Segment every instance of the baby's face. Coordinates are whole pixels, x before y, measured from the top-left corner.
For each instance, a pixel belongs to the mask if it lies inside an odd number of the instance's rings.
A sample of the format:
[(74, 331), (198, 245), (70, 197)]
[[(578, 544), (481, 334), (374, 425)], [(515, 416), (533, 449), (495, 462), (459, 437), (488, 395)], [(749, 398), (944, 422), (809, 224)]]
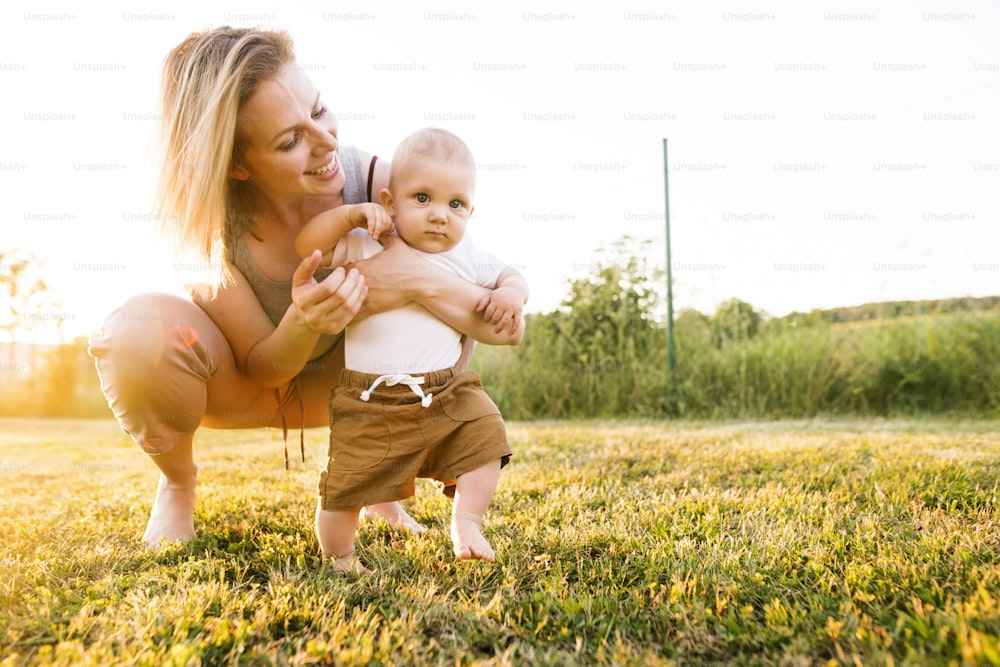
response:
[(472, 213), (475, 184), (474, 172), (466, 166), (422, 156), (409, 157), (404, 168), (393, 175), (393, 186), (388, 198), (383, 194), (383, 203), (394, 218), (397, 233), (410, 246), (426, 252), (435, 253), (451, 249), (460, 242), (464, 235), (468, 220)]

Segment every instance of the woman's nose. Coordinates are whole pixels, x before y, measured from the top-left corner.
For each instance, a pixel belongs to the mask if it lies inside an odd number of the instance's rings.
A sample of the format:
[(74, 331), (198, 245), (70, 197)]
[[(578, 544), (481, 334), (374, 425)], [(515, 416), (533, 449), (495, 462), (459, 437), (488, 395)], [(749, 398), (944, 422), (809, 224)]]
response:
[(338, 143), (336, 136), (326, 131), (317, 132), (313, 153), (316, 155), (323, 155), (337, 149)]
[(314, 132), (316, 137), (316, 144), (315, 153), (321, 155), (337, 148), (338, 144), (338, 140), (337, 136), (338, 126), (335, 120), (324, 123), (313, 123)]

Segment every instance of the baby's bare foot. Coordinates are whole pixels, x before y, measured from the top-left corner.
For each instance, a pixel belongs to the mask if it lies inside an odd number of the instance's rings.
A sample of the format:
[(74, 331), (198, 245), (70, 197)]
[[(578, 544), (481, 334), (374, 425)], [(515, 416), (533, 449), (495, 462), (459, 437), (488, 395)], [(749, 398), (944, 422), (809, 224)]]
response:
[(372, 571), (363, 565), (354, 552), (339, 558), (331, 558), (327, 561), (334, 569), (342, 573), (347, 573), (361, 575), (367, 575), (372, 574)]
[(165, 476), (161, 475), (158, 485), (156, 496), (142, 540), (151, 550), (159, 548), (161, 540), (186, 542), (195, 536), (193, 520), (195, 497), (195, 483), (193, 479), (189, 485), (182, 485), (169, 482)]
[(419, 534), (425, 532), (427, 528), (412, 518), (398, 502), (391, 502), (366, 506), (361, 511), (361, 519), (366, 520), (373, 516), (378, 517), (394, 528), (405, 530), (413, 534)]
[(480, 530), (482, 518), (473, 514), (465, 512), (458, 512), (453, 515), (451, 526), (451, 536), (455, 556), (462, 560), (480, 559), (491, 562), (495, 560), (495, 554), (492, 548), (485, 539)]

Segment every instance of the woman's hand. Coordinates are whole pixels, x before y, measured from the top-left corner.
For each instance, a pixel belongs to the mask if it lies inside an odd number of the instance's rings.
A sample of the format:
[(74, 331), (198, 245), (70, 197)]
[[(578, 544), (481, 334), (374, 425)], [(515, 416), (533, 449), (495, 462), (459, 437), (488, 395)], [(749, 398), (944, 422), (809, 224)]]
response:
[(353, 267), (362, 273), (367, 290), (367, 297), (361, 309), (361, 314), (366, 316), (404, 306), (414, 300), (418, 287), (427, 279), (434, 267), (428, 262), (420, 257), (401, 239), (393, 233), (381, 236), (380, 242), (385, 249), (371, 258), (357, 262)]
[(341, 332), (358, 313), (368, 294), (365, 278), (355, 269), (347, 271), (339, 267), (320, 283), (316, 281), (314, 274), (322, 259), (321, 251), (317, 250), (299, 264), (292, 278), (292, 298), (303, 322), (313, 329), (321, 332), (333, 334)]

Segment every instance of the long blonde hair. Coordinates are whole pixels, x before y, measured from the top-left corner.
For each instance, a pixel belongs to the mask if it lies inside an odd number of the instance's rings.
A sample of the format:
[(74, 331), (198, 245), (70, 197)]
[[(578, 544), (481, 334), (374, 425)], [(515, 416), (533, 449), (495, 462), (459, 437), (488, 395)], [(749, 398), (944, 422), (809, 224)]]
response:
[(293, 41), (286, 32), (226, 27), (191, 34), (166, 56), (162, 74), (163, 133), (161, 144), (162, 164), (156, 199), (156, 218), (179, 252), (206, 264), (208, 274), (215, 276), (215, 286), (228, 283), (231, 278), (226, 259), (238, 225), (252, 232), (254, 227), (249, 183), (228, 177), (241, 148), (236, 126), (239, 110), (263, 81), (277, 74), (285, 65), (294, 62)]

